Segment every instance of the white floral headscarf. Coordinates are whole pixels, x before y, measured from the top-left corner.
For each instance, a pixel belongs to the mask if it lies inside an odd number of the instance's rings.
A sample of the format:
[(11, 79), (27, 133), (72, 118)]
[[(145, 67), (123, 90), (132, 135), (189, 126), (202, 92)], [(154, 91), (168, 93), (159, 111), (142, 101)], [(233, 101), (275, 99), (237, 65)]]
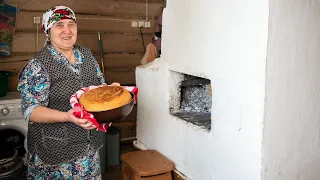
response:
[(45, 33), (48, 38), (49, 36), (50, 28), (57, 22), (60, 20), (65, 19), (71, 19), (75, 21), (76, 21), (75, 13), (68, 7), (61, 5), (57, 6), (55, 6), (50, 8), (44, 12), (42, 22), (42, 29)]

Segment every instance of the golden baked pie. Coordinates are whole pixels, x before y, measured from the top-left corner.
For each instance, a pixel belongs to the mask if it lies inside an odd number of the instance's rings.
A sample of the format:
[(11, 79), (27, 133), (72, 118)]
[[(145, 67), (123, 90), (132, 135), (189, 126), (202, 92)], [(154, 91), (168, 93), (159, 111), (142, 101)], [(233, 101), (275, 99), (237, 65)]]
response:
[(88, 91), (81, 95), (79, 102), (87, 112), (96, 112), (105, 111), (116, 108), (120, 107), (130, 102), (132, 99), (130, 92), (124, 88), (120, 86), (103, 86)]

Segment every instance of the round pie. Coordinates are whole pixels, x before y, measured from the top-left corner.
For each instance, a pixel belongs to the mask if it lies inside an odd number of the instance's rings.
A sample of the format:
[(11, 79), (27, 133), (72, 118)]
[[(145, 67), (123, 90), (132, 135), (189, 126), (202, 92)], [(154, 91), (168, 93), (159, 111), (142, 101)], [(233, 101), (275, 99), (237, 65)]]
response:
[(130, 102), (132, 99), (130, 92), (128, 91), (124, 88), (120, 86), (103, 86), (88, 91), (81, 95), (79, 102), (87, 112), (95, 112), (106, 111), (108, 110), (117, 108), (122, 106)]

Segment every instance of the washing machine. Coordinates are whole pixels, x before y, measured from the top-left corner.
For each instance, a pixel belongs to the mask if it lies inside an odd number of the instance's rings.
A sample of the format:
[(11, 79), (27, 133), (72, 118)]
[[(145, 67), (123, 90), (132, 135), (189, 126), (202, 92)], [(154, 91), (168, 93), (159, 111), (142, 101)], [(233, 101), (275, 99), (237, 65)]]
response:
[(1, 153), (5, 153), (5, 149), (8, 148), (7, 144), (15, 148), (19, 156), (22, 158), (24, 165), (27, 165), (28, 161), (27, 154), (27, 139), (28, 123), (24, 119), (21, 109), (21, 98), (19, 92), (8, 92), (6, 96), (0, 98), (0, 139)]

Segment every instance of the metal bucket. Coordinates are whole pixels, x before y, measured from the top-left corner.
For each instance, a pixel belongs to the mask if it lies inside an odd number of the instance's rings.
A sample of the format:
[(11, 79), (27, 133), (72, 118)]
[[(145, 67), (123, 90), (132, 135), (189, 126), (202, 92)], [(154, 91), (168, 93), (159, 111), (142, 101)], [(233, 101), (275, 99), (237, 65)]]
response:
[(8, 80), (9, 76), (10, 76), (14, 73), (6, 71), (5, 71), (0, 71), (0, 97), (2, 97), (6, 95), (8, 91)]

